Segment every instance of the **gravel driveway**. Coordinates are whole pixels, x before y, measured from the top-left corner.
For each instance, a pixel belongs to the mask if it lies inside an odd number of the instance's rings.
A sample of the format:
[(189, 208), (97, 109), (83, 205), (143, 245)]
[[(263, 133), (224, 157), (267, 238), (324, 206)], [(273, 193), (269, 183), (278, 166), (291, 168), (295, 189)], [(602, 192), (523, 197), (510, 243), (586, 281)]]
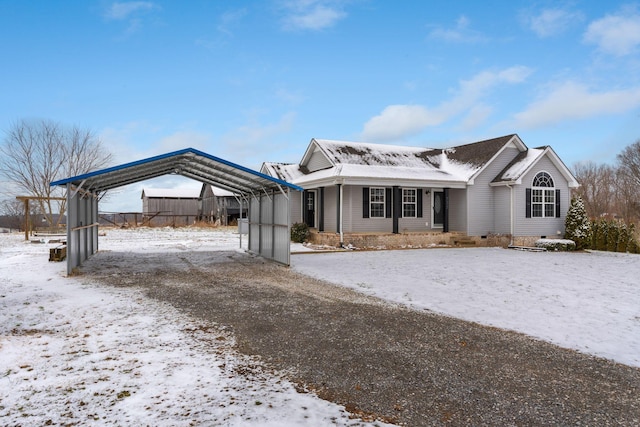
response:
[(247, 354), (260, 356), (268, 366), (283, 372), (303, 390), (314, 390), (320, 397), (342, 404), (358, 416), (375, 418), (403, 425), (640, 425), (640, 370), (557, 347), (519, 334), (429, 313), (414, 311), (298, 274), (287, 268), (236, 252), (188, 252), (176, 254), (140, 254), (101, 252), (86, 263), (82, 273), (109, 285), (144, 288), (148, 296), (168, 302), (198, 317), (231, 329), (236, 336), (239, 350)]

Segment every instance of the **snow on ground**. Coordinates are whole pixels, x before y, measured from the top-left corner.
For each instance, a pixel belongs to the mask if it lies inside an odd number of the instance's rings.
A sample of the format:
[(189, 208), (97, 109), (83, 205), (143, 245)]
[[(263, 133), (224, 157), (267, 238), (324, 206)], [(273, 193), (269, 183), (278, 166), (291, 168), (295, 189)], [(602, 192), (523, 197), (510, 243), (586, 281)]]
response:
[[(27, 244), (19, 234), (0, 234), (0, 420), (7, 425), (79, 424), (88, 425), (220, 425), (225, 426), (370, 425), (350, 418), (343, 407), (323, 401), (312, 394), (298, 394), (289, 382), (262, 369), (259, 362), (233, 351), (234, 337), (228, 333), (192, 320), (168, 305), (148, 299), (136, 290), (102, 287), (81, 276), (65, 277), (66, 263), (48, 263), (48, 252), (56, 243)], [(600, 252), (586, 253), (525, 252), (492, 248), (443, 249), (299, 254), (292, 256), (292, 269), (420, 310), (425, 309), (488, 325), (514, 330), (563, 346), (640, 367), (640, 256)], [(109, 230), (100, 239), (100, 250), (147, 252), (173, 252), (211, 250), (242, 250), (235, 230), (143, 229)], [(293, 252), (308, 251), (308, 246), (292, 245)]]
[[(233, 351), (234, 337), (226, 332), (190, 319), (170, 306), (146, 298), (137, 290), (102, 287), (80, 276), (65, 277), (66, 263), (48, 262), (48, 254), (54, 243), (30, 244), (19, 234), (0, 234), (0, 381), (0, 425), (151, 425), (162, 426), (213, 425), (222, 426), (377, 425), (350, 419), (343, 407), (322, 400), (311, 394), (297, 393), (292, 385), (277, 374), (265, 371), (258, 362)], [(219, 232), (160, 229), (110, 230), (100, 241), (101, 250), (138, 251), (171, 251), (225, 249), (239, 249), (238, 234), (229, 231)]]
[(640, 255), (602, 252), (581, 253), (573, 252), (530, 252), (496, 248), (441, 248), (416, 250), (325, 253), (292, 256), (292, 268), (296, 271), (391, 301), (483, 324), (516, 331), (568, 348), (610, 359), (632, 366), (640, 367)]

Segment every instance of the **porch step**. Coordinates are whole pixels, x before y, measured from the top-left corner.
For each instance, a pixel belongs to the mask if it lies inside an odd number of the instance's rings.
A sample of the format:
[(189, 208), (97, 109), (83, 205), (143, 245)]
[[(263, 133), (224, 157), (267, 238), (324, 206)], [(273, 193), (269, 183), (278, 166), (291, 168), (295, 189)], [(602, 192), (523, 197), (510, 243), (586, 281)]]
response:
[(473, 239), (467, 236), (456, 236), (453, 240), (453, 245), (460, 246), (475, 246), (477, 242)]

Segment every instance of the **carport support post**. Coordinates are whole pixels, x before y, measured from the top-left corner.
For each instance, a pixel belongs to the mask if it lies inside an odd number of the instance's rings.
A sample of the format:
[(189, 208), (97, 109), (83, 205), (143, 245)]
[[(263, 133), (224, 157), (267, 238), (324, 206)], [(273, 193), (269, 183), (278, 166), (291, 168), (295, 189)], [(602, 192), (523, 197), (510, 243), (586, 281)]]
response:
[(239, 200), (239, 208), (240, 206), (239, 214), (238, 227), (239, 235), (239, 239), (240, 249), (242, 249), (242, 220), (243, 204), (243, 200), (240, 196)]

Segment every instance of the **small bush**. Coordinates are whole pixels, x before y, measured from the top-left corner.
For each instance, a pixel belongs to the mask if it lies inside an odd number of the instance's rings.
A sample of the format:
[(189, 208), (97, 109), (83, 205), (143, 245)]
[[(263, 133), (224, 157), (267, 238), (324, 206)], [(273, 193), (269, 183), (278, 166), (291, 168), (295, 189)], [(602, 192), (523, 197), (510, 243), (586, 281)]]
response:
[(572, 251), (576, 250), (576, 244), (574, 241), (566, 239), (540, 239), (536, 241), (535, 246), (540, 248), (544, 248), (550, 251)]
[(298, 243), (302, 243), (306, 241), (309, 235), (309, 226), (305, 223), (294, 223), (291, 228), (291, 241)]

